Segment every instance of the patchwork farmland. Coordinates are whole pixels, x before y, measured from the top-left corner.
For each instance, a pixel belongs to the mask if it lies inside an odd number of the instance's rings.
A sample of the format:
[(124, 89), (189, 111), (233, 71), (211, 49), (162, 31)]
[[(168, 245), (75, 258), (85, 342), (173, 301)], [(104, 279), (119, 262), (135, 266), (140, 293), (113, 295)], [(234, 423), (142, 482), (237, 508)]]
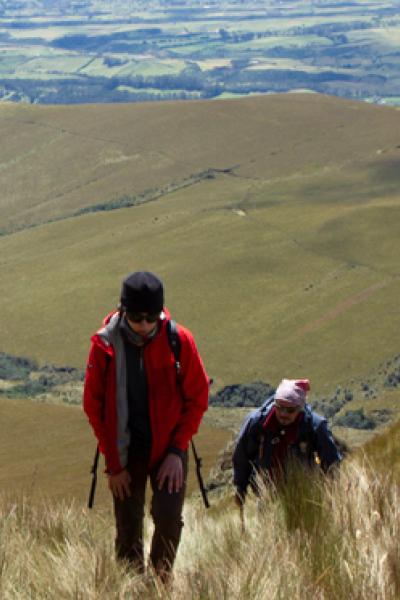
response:
[(352, 3), (294, 0), (287, 2), (257, 0), (245, 4), (227, 0), (221, 3), (209, 2), (206, 6), (194, 0), (179, 3), (120, 0), (111, 4), (100, 0), (92, 0), (79, 5), (75, 2), (20, 2), (16, 10), (13, 3), (5, 0), (0, 7), (0, 98), (4, 100), (44, 103), (115, 102), (229, 97), (253, 94), (305, 90), (396, 105), (400, 96), (399, 55), (400, 18), (396, 1), (356, 0)]

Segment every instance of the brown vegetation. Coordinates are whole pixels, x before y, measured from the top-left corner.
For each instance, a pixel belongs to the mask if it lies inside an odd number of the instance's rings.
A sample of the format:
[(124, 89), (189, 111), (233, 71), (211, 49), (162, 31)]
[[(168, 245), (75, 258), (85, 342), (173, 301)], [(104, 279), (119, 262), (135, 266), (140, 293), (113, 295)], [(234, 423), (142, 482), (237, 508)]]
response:
[[(185, 510), (185, 526), (171, 586), (167, 589), (150, 573), (140, 577), (114, 560), (112, 517), (104, 513), (92, 515), (75, 504), (32, 504), (30, 499), (0, 497), (0, 529), (2, 542), (0, 549), (0, 595), (5, 599), (84, 598), (88, 600), (161, 599), (179, 600), (228, 598), (234, 600), (274, 600), (309, 597), (321, 600), (374, 598), (378, 600), (396, 600), (400, 595), (399, 514), (398, 489), (384, 476), (371, 471), (361, 460), (344, 466), (339, 476), (331, 481), (321, 481), (305, 475), (291, 479), (283, 490), (266, 489), (260, 501), (249, 500), (246, 506), (243, 526), (227, 494), (206, 514), (198, 501), (189, 502)], [(147, 523), (145, 539), (149, 539), (150, 529)]]

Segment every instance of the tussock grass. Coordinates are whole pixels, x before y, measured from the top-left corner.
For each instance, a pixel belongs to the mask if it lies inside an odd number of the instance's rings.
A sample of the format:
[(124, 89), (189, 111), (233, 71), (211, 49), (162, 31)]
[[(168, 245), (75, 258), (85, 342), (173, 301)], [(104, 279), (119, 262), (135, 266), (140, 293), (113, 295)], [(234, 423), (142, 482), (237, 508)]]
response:
[[(196, 500), (188, 501), (185, 510), (185, 528), (171, 585), (166, 589), (151, 573), (141, 577), (115, 561), (113, 549), (113, 523), (109, 513), (90, 514), (75, 503), (33, 505), (25, 498), (0, 497), (0, 596), (5, 599), (83, 598), (88, 599), (162, 598), (178, 600), (253, 599), (283, 600), (289, 598), (341, 599), (358, 600), (367, 598), (395, 600), (400, 595), (399, 489), (387, 476), (378, 474), (360, 457), (343, 466), (341, 472), (327, 480), (307, 474), (290, 474), (285, 487), (263, 487), (260, 500), (250, 497), (246, 505), (243, 526), (228, 493), (206, 513)], [(152, 531), (147, 522), (147, 542)]]
[(377, 435), (365, 445), (365, 451), (372, 465), (379, 470), (383, 470), (399, 484), (400, 480), (400, 421), (396, 421), (388, 430)]

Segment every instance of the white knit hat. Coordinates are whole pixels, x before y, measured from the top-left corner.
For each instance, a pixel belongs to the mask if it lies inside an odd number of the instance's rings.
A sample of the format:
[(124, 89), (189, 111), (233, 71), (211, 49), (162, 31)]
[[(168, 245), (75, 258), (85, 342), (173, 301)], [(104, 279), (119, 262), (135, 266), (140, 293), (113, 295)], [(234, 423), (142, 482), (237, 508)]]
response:
[(296, 406), (304, 407), (306, 400), (307, 393), (310, 389), (310, 383), (308, 379), (295, 380), (283, 379), (275, 391), (275, 398)]

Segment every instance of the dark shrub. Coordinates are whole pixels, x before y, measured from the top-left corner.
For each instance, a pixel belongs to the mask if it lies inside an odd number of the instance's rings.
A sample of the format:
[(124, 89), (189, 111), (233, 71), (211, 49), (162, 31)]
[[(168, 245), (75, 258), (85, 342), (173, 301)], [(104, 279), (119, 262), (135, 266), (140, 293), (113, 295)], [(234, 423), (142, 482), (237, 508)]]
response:
[(347, 411), (344, 415), (336, 418), (334, 422), (335, 425), (357, 429), (365, 430), (374, 429), (376, 426), (376, 422), (370, 417), (364, 414), (363, 408), (360, 409)]
[(0, 352), (0, 379), (14, 380), (25, 379), (31, 371), (37, 369), (37, 363), (29, 359), (22, 357), (16, 357)]
[(344, 395), (346, 402), (350, 402), (353, 398), (353, 392), (350, 390), (346, 389), (344, 393)]
[(226, 386), (210, 397), (210, 405), (214, 406), (237, 407), (250, 407), (259, 406), (276, 390), (270, 384), (259, 381), (248, 384), (237, 384)]

